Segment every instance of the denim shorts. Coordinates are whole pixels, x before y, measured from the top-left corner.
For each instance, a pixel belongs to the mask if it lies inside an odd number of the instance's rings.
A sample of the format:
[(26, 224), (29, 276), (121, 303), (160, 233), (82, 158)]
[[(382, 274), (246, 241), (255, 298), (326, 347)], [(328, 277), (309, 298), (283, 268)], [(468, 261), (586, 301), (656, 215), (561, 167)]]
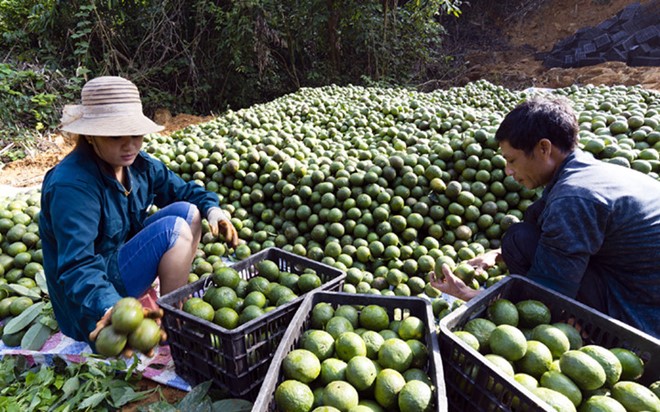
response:
[(191, 224), (196, 206), (187, 202), (176, 202), (161, 209), (145, 220), (145, 227), (119, 249), (118, 254), (119, 270), (128, 296), (138, 297), (147, 291), (157, 277), (159, 264), (162, 257), (175, 243), (184, 224)]

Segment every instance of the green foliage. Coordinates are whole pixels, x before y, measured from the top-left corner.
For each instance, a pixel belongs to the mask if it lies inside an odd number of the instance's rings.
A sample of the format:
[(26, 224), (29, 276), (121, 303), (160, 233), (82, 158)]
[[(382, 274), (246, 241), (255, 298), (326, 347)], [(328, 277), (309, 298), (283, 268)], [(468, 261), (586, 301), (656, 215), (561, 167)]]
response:
[(54, 366), (40, 365), (29, 365), (24, 357), (5, 356), (0, 362), (0, 410), (6, 411), (45, 410), (57, 411), (74, 410), (96, 411), (115, 410), (131, 402), (146, 398), (156, 390), (135, 391), (135, 386), (141, 375), (135, 371), (138, 361), (137, 356), (129, 368), (123, 360), (104, 362), (95, 362), (91, 359), (84, 363), (73, 363), (66, 365), (63, 360), (56, 359)]
[[(352, 49), (352, 55), (347, 55), (346, 63), (342, 64), (342, 71), (350, 73), (350, 79), (362, 75), (367, 75), (376, 80), (392, 78), (399, 84), (405, 84), (426, 79), (434, 68), (433, 63), (440, 59), (436, 51), (444, 31), (441, 26), (435, 19), (444, 1), (437, 1), (408, 2), (402, 7), (395, 7), (383, 10), (369, 2), (348, 2), (345, 17), (341, 19), (340, 31), (347, 41), (341, 48), (345, 50)], [(352, 63), (361, 60), (365, 61), (367, 70)]]
[(225, 412), (248, 412), (252, 410), (252, 403), (248, 401), (240, 399), (228, 399), (213, 401), (217, 396), (208, 393), (211, 386), (211, 381), (206, 381), (192, 388), (190, 392), (175, 405), (171, 405), (164, 401), (156, 402), (137, 408), (142, 412), (171, 412), (196, 410), (200, 411)]
[(62, 58), (56, 44), (51, 40), (55, 28), (59, 22), (54, 12), (57, 1), (53, 0), (8, 0), (0, 2), (0, 31), (4, 48), (11, 52), (7, 55), (12, 61), (35, 62), (47, 65), (60, 62)]
[(79, 92), (81, 86), (73, 79), (69, 79), (60, 71), (52, 71), (35, 65), (0, 63), (0, 146), (6, 148), (1, 155), (3, 160), (14, 160), (24, 157), (26, 149), (32, 145), (36, 136), (53, 130), (58, 126), (61, 108), (66, 101)]
[[(6, 110), (17, 111), (6, 125), (46, 130), (53, 126), (64, 102), (76, 101), (79, 87), (87, 78), (110, 74), (125, 76), (135, 82), (142, 92), (147, 113), (164, 106), (174, 112), (206, 113), (224, 111), (227, 107), (238, 108), (269, 100), (302, 87), (335, 83), (388, 82), (404, 85), (413, 85), (442, 71), (446, 60), (436, 53), (444, 31), (440, 23), (442, 14), (460, 14), (461, 0), (357, 1), (337, 0), (249, 0), (236, 2), (205, 0), (176, 0), (165, 2), (154, 0), (31, 0), (27, 1), (9, 0), (0, 3), (0, 43), (13, 65), (5, 76), (16, 79), (10, 87), (21, 95), (12, 94)], [(72, 79), (45, 90), (38, 88), (23, 68), (26, 62), (40, 62), (30, 70), (50, 83), (56, 75)]]
[(41, 129), (45, 126), (40, 122), (48, 116), (46, 107), (52, 103), (55, 96), (45, 90), (45, 80), (39, 73), (32, 70), (17, 70), (6, 64), (0, 64), (0, 86), (2, 102), (0, 106), (0, 120), (3, 124), (0, 133), (5, 134), (20, 127), (27, 128)]
[(237, 77), (237, 81), (228, 83), (228, 87), (237, 87), (228, 94), (241, 97), (241, 106), (254, 102), (255, 97), (247, 94), (257, 90), (264, 100), (280, 95), (283, 91), (294, 90), (302, 86), (317, 86), (332, 83), (358, 83), (365, 77), (375, 81), (392, 80), (399, 84), (406, 84), (424, 79), (440, 68), (434, 63), (440, 60), (435, 51), (444, 32), (436, 17), (444, 10), (456, 11), (455, 3), (444, 0), (410, 1), (399, 7), (395, 2), (357, 2), (337, 0), (329, 1), (312, 0), (306, 1), (256, 1), (235, 2), (229, 7), (214, 7), (216, 26), (223, 35), (219, 40), (217, 51), (221, 61), (229, 64), (228, 73)]

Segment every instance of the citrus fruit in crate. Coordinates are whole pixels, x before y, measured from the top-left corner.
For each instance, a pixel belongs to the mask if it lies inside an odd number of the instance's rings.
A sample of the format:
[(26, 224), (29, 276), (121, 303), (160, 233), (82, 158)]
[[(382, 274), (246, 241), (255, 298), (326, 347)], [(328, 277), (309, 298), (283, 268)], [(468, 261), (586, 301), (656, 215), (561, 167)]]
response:
[[(371, 304), (355, 306), (342, 304), (330, 305), (325, 302), (319, 302), (310, 307), (308, 316), (310, 329), (302, 329), (296, 348), (287, 353), (279, 366), (285, 379), (294, 379), (315, 388), (316, 400), (314, 404), (319, 410), (375, 410), (429, 410), (435, 401), (433, 382), (428, 373), (430, 354), (425, 344), (428, 331), (427, 326), (421, 318), (410, 313), (403, 315), (395, 311), (393, 317), (383, 305)], [(324, 325), (319, 319), (321, 313), (328, 318), (324, 329), (315, 329), (312, 325)], [(316, 363), (321, 357), (320, 372), (315, 378), (307, 373), (316, 372)], [(284, 406), (276, 399), (277, 406), (281, 411)], [(360, 326), (354, 329), (350, 319)], [(283, 387), (281, 382), (276, 388)]]

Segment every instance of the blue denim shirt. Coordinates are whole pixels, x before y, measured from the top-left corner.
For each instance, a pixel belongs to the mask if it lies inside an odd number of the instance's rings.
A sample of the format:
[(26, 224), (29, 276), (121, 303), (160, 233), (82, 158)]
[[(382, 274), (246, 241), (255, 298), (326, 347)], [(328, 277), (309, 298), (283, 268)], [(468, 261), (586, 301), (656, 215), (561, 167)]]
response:
[(58, 323), (63, 333), (77, 340), (88, 341), (88, 336), (107, 308), (111, 307), (126, 293), (118, 269), (117, 256), (118, 250), (128, 239), (142, 228), (150, 204), (163, 207), (177, 200), (186, 200), (196, 205), (204, 215), (209, 208), (219, 205), (217, 195), (192, 182), (186, 182), (160, 162), (142, 151), (129, 168), (131, 189), (128, 195), (113, 175), (106, 173), (88, 144), (82, 144), (46, 174), (42, 187), (39, 227), (42, 244), (44, 267), (49, 293)]
[(589, 153), (577, 150), (565, 159), (552, 181), (545, 189), (541, 200), (546, 204), (537, 221), (542, 233), (528, 277), (570, 297), (580, 297), (595, 308), (656, 337), (660, 337), (660, 182), (640, 172), (594, 159)]

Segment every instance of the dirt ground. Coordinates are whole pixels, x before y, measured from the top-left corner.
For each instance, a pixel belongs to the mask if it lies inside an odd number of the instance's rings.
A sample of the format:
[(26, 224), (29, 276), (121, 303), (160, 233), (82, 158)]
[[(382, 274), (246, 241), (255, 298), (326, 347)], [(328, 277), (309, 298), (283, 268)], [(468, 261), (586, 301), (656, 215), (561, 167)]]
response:
[[(436, 88), (461, 85), (480, 78), (513, 89), (522, 89), (533, 86), (555, 88), (570, 86), (574, 84), (639, 85), (660, 92), (660, 67), (629, 67), (619, 62), (610, 62), (595, 66), (571, 69), (552, 68), (548, 70), (534, 57), (536, 53), (550, 51), (556, 42), (583, 27), (591, 27), (614, 15), (626, 6), (636, 2), (621, 0), (538, 0), (520, 2), (524, 7), (511, 10), (496, 9), (493, 5), (501, 2), (473, 2), (474, 6), (464, 1), (464, 13), (455, 28), (449, 27), (450, 43), (446, 48), (462, 66), (453, 76), (435, 81)], [(72, 149), (75, 143), (59, 135), (53, 135), (40, 142), (34, 155), (22, 160), (10, 163), (0, 170), (0, 184), (16, 187), (32, 187), (40, 184), (45, 171), (52, 167)], [(211, 118), (182, 114), (172, 116), (165, 112), (159, 112), (154, 120), (166, 126), (166, 133), (194, 124), (206, 121)], [(168, 401), (175, 402), (186, 393), (163, 386), (163, 393)], [(156, 383), (145, 381), (144, 385), (150, 387)], [(136, 410), (134, 406), (126, 410)]]

